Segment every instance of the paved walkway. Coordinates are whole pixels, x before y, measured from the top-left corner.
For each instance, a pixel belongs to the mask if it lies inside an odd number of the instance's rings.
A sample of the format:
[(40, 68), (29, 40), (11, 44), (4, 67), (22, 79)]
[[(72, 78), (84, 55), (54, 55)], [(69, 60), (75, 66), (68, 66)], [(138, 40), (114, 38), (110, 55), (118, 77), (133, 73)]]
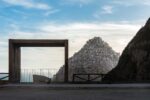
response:
[(150, 100), (150, 85), (148, 84), (60, 84), (42, 85), (37, 85), (31, 84), (27, 85), (23, 84), (7, 84), (9, 85), (1, 86), (0, 91), (0, 100)]

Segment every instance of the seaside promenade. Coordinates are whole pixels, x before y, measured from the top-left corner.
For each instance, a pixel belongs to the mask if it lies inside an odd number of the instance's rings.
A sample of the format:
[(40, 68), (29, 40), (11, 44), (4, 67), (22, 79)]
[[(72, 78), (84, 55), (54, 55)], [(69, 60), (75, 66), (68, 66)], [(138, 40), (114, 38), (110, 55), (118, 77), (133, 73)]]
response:
[(7, 84), (9, 85), (4, 85), (0, 87), (0, 100), (149, 100), (150, 96), (150, 84), (52, 84), (48, 85), (28, 84)]

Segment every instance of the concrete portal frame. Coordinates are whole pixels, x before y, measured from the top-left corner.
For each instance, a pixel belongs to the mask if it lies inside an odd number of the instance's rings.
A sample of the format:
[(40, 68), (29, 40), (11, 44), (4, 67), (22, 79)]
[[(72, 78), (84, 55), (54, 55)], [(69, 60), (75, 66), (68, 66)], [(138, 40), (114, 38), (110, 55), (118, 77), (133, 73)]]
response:
[(68, 41), (67, 39), (63, 40), (50, 40), (34, 39), (9, 39), (9, 81), (12, 83), (20, 83), (21, 66), (21, 49), (19, 48), (24, 47), (65, 47), (64, 54), (65, 63), (64, 76), (64, 82), (67, 83), (68, 81)]

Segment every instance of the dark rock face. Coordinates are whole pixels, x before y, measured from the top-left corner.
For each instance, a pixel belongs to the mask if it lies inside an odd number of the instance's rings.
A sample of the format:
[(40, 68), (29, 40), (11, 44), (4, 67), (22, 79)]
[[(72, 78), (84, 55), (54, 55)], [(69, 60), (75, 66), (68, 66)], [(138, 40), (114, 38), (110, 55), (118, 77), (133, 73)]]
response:
[(140, 29), (137, 33), (136, 35), (130, 42), (124, 50), (119, 60), (118, 65), (107, 74), (102, 80), (104, 82), (111, 82), (109, 83), (118, 82), (150, 82), (150, 18), (145, 25), (145, 26)]

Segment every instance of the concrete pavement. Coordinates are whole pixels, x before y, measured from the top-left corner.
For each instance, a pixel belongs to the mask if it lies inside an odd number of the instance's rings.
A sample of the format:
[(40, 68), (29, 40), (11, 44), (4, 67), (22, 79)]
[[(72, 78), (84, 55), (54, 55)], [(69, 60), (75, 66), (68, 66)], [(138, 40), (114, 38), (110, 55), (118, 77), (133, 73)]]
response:
[(74, 84), (61, 84), (41, 85), (27, 84), (29, 85), (21, 84), (7, 84), (9, 85), (1, 86), (0, 91), (0, 100), (150, 100), (150, 85), (148, 84), (96, 84)]

